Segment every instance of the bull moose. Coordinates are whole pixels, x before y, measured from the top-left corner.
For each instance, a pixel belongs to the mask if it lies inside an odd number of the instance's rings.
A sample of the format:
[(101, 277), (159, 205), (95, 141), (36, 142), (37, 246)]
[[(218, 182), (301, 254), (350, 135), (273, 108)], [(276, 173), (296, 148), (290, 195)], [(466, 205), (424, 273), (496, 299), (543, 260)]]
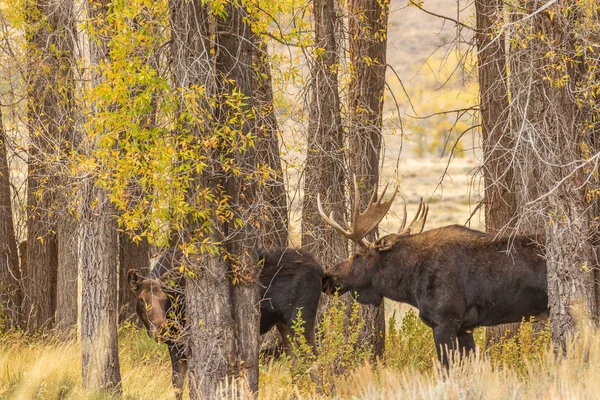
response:
[[(291, 329), (293, 321), (300, 310), (305, 326), (304, 335), (309, 345), (315, 348), (315, 323), (317, 308), (321, 292), (323, 269), (312, 254), (300, 249), (283, 248), (269, 251), (259, 251), (261, 270), (259, 281), (260, 287), (260, 335), (267, 332), (275, 325), (282, 336), (284, 350), (290, 355), (290, 344), (289, 337), (295, 335)], [(149, 277), (144, 277), (136, 270), (129, 270), (127, 278), (128, 284), (138, 297), (137, 314), (145, 326), (149, 335), (156, 340), (167, 344), (172, 364), (172, 383), (180, 400), (187, 371), (187, 362), (184, 344), (179, 334), (183, 327), (185, 319), (185, 300), (182, 289), (186, 282), (173, 266), (173, 262), (182, 256), (179, 251), (170, 250), (161, 257)]]
[(390, 200), (383, 201), (387, 184), (378, 200), (376, 187), (365, 211), (361, 213), (356, 178), (354, 182), (355, 198), (352, 225), (347, 230), (334, 220), (333, 212), (327, 217), (318, 196), (318, 211), (323, 220), (360, 247), (358, 252), (327, 270), (323, 279), (323, 291), (327, 293), (337, 290), (341, 293), (351, 291), (360, 303), (379, 305), (384, 298), (406, 303), (418, 308), (420, 317), (433, 331), (438, 358), (444, 365), (448, 366), (448, 350), (459, 350), (463, 355), (475, 349), (472, 330), (479, 326), (489, 326), (520, 321), (531, 316), (546, 316), (548, 307), (546, 262), (537, 238), (521, 236), (497, 238), (493, 235), (457, 225), (448, 226), (423, 232), (428, 210), (422, 201), (412, 223), (405, 230), (406, 204), (400, 230), (371, 243), (364, 237), (377, 226), (389, 210), (397, 193), (397, 188)]

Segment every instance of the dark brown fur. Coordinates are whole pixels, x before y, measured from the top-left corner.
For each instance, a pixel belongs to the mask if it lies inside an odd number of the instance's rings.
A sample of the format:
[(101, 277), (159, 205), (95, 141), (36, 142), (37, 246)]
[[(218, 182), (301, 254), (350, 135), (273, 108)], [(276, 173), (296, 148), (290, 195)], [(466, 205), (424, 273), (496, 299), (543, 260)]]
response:
[(457, 225), (453, 225), (413, 235), (399, 236), (388, 251), (372, 249), (358, 253), (328, 270), (323, 280), (323, 291), (330, 292), (336, 288), (343, 292), (347, 291), (356, 292), (358, 301), (365, 304), (379, 305), (384, 297), (409, 304), (419, 309), (421, 319), (433, 329), (438, 357), (447, 364), (447, 354), (444, 348), (455, 349), (457, 339), (460, 352), (469, 352), (475, 348), (471, 331), (478, 326), (488, 326), (519, 321), (523, 318), (547, 313), (547, 273), (545, 260), (536, 239), (527, 237), (499, 238)]
[[(323, 269), (311, 253), (302, 250), (283, 248), (269, 251), (259, 251), (259, 259), (261, 260), (260, 289), (261, 298), (260, 305), (260, 335), (267, 332), (275, 325), (283, 338), (284, 349), (289, 354), (290, 347), (289, 336), (293, 336), (292, 323), (300, 311), (303, 320), (307, 342), (315, 348), (314, 334), (316, 313), (321, 291)], [(181, 396), (187, 370), (187, 363), (184, 345), (178, 341), (179, 333), (183, 327), (185, 319), (185, 299), (181, 288), (185, 283), (176, 272), (177, 268), (173, 269), (181, 255), (169, 251), (159, 260), (150, 277), (144, 278), (136, 271), (129, 271), (128, 282), (138, 297), (137, 313), (150, 335), (156, 340), (167, 344), (171, 357), (173, 373), (173, 384), (176, 388), (178, 400)], [(177, 289), (172, 288), (174, 282)]]

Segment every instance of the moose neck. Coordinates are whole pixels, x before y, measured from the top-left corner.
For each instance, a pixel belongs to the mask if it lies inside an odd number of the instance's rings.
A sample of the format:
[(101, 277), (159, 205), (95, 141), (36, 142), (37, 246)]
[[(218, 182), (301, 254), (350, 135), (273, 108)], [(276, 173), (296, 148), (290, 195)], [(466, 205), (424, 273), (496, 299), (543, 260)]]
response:
[(389, 250), (379, 254), (378, 264), (378, 271), (373, 280), (373, 285), (382, 296), (392, 300), (409, 304), (416, 307), (416, 303), (415, 288), (417, 288), (417, 280), (419, 272), (419, 262), (418, 257), (411, 253), (410, 241), (402, 241)]

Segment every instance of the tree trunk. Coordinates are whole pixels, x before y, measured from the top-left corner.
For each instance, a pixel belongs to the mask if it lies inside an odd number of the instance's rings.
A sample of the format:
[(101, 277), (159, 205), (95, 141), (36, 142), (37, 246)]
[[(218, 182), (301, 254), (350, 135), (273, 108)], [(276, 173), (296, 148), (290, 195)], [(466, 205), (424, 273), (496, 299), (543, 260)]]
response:
[[(478, 54), (479, 102), (480, 106), (483, 158), (485, 222), (487, 233), (505, 235), (514, 233), (516, 206), (516, 195), (514, 191), (513, 170), (510, 150), (513, 146), (508, 124), (508, 93), (504, 36), (495, 34), (494, 27), (498, 19), (503, 17), (503, 2), (499, 0), (475, 0), (477, 30), (476, 35)], [(504, 324), (486, 328), (486, 345), (490, 346), (499, 341), (506, 331), (516, 333), (520, 324)]]
[(83, 386), (101, 392), (121, 392), (121, 382), (118, 353), (117, 330), (117, 281), (116, 277), (117, 247), (117, 227), (113, 208), (104, 190), (97, 187), (92, 179), (82, 183), (81, 194), (82, 207), (80, 211), (79, 244), (79, 257), (82, 279), (82, 311), (81, 330)]
[[(254, 148), (250, 145), (231, 155), (233, 164), (240, 174), (225, 171), (225, 187), (233, 213), (231, 221), (227, 223), (223, 233), (227, 239), (225, 244), (230, 257), (231, 278), (233, 282), (232, 295), (235, 326), (237, 357), (235, 371), (241, 383), (241, 390), (247, 393), (256, 393), (258, 389), (258, 346), (260, 313), (258, 308), (259, 296), (258, 273), (256, 251), (258, 240), (256, 225), (261, 224), (256, 220), (262, 218), (260, 207), (256, 202), (257, 190), (257, 181), (253, 176), (258, 158)], [(216, 61), (217, 84), (220, 98), (218, 122), (223, 132), (232, 132), (231, 143), (225, 138), (222, 154), (235, 147), (236, 143), (243, 143), (255, 126), (253, 95), (254, 72), (252, 68), (253, 54), (253, 36), (250, 26), (245, 22), (249, 18), (245, 7), (231, 3), (226, 6), (227, 16), (223, 18), (217, 17), (217, 29), (216, 42), (217, 46)], [(234, 222), (236, 219), (243, 222), (243, 226), (238, 228)], [(247, 97), (238, 101), (237, 94)], [(238, 107), (236, 101), (241, 102)]]
[(281, 161), (279, 137), (280, 133), (276, 117), (272, 85), (271, 69), (266, 45), (262, 39), (255, 37), (255, 50), (253, 54), (255, 68), (254, 79), (254, 96), (256, 112), (254, 128), (257, 139), (256, 144), (257, 157), (260, 164), (269, 167), (269, 176), (263, 184), (261, 189), (257, 195), (259, 204), (264, 205), (264, 209), (261, 213), (263, 221), (259, 227), (261, 240), (266, 248), (283, 247), (288, 246), (288, 216), (287, 195)]
[(19, 327), (20, 325), (22, 295), (21, 278), (13, 220), (10, 186), (10, 172), (8, 163), (7, 142), (7, 137), (3, 127), (2, 112), (0, 107), (0, 245), (0, 331)]
[(508, 94), (504, 36), (495, 34), (493, 29), (497, 19), (503, 17), (503, 2), (499, 0), (478, 0), (474, 3), (476, 7), (477, 27), (478, 69), (483, 157), (483, 167), (485, 187), (485, 196), (484, 200), (486, 228), (488, 233), (496, 234), (501, 233), (506, 234), (514, 224), (513, 218), (516, 211), (516, 200), (513, 188), (513, 173), (509, 149), (513, 147), (512, 140), (508, 130)]
[(23, 271), (25, 293), (24, 306), (27, 329), (32, 332), (53, 326), (56, 306), (58, 248), (56, 233), (57, 228), (58, 196), (58, 174), (54, 158), (65, 140), (71, 138), (73, 130), (72, 108), (74, 84), (72, 71), (75, 30), (72, 1), (38, 0), (28, 0), (26, 4), (27, 27), (28, 83), (28, 126), (30, 137), (28, 165), (28, 215), (27, 219), (28, 257), (27, 271)]
[[(205, 235), (209, 246), (215, 247), (223, 240), (217, 227), (211, 224), (211, 232), (205, 233), (201, 218), (190, 215), (185, 223), (184, 244), (192, 248), (197, 255), (189, 254), (184, 259), (185, 267), (195, 275), (188, 276), (185, 289), (187, 314), (187, 347), (189, 362), (190, 397), (194, 399), (215, 399), (221, 397), (221, 391), (236, 361), (235, 341), (231, 287), (228, 275), (229, 267), (226, 260), (214, 253), (203, 251), (206, 247), (196, 235)], [(169, 7), (172, 38), (171, 49), (175, 87), (181, 92), (182, 134), (189, 131), (190, 139), (196, 143), (201, 143), (204, 134), (211, 131), (207, 118), (189, 118), (192, 103), (187, 103), (186, 98), (199, 96), (200, 113), (211, 113), (209, 102), (205, 97), (214, 94), (214, 77), (210, 52), (209, 12), (207, 6), (198, 0), (169, 0)], [(193, 179), (186, 196), (186, 202), (194, 209), (198, 207), (208, 213), (210, 219), (216, 215), (216, 205), (213, 201), (198, 204), (199, 194), (205, 188), (218, 197), (218, 188), (221, 184), (222, 173), (217, 162), (219, 154), (208, 147), (204, 170), (200, 173), (194, 167)], [(204, 88), (202, 96), (196, 88)], [(182, 160), (182, 162), (194, 162), (194, 160)]]
[(343, 221), (346, 215), (343, 134), (341, 122), (337, 72), (339, 62), (336, 35), (340, 20), (335, 7), (334, 0), (315, 0), (313, 4), (313, 15), (315, 35), (315, 47), (325, 50), (321, 53), (317, 54), (312, 66), (311, 98), (307, 139), (306, 162), (304, 172), (304, 196), (302, 206), (302, 246), (314, 253), (324, 266), (330, 266), (348, 256), (346, 240), (322, 220), (318, 213), (316, 200), (319, 193), (326, 212), (334, 211), (336, 217)]
[[(81, 274), (82, 288), (81, 340), (82, 348), (82, 370), (83, 386), (99, 392), (106, 392), (117, 395), (122, 391), (118, 351), (117, 324), (118, 313), (117, 286), (117, 227), (115, 211), (109, 200), (106, 190), (96, 185), (96, 175), (92, 171), (84, 178), (80, 188), (80, 212), (78, 256)], [(102, 80), (101, 72), (97, 70), (101, 62), (108, 59), (108, 38), (105, 34), (91, 37), (89, 44), (93, 87), (98, 86)], [(109, 0), (87, 2), (88, 17), (91, 22), (94, 32), (103, 32), (108, 19), (109, 9)], [(103, 133), (100, 131), (84, 145), (89, 155), (93, 154)]]
[[(535, 214), (544, 223), (546, 238), (546, 259), (548, 271), (548, 292), (552, 335), (556, 348), (565, 349), (567, 337), (576, 330), (576, 321), (571, 306), (585, 303), (587, 314), (595, 318), (597, 314), (595, 272), (597, 264), (591, 239), (593, 228), (587, 197), (589, 193), (584, 183), (593, 181), (582, 164), (589, 156), (583, 143), (589, 143), (589, 124), (598, 116), (580, 104), (589, 102), (583, 97), (587, 83), (582, 80), (584, 73), (579, 65), (588, 61), (579, 51), (585, 38), (578, 30), (585, 15), (570, 2), (562, 0), (551, 5), (543, 12), (537, 12), (539, 5), (533, 2), (526, 4), (532, 17), (518, 22), (514, 27), (514, 45), (511, 49), (511, 108), (512, 117), (519, 122), (512, 127), (515, 137), (513, 156), (519, 173), (530, 177), (529, 182), (534, 189), (523, 189), (518, 191), (528, 198), (526, 213)], [(526, 188), (521, 182), (519, 188)]]
[[(263, 208), (259, 212), (263, 217), (259, 227), (261, 243), (265, 248), (287, 247), (289, 239), (289, 222), (287, 198), (287, 194), (280, 154), (280, 145), (279, 138), (281, 133), (277, 121), (273, 94), (271, 69), (267, 46), (263, 39), (255, 35), (254, 42), (253, 63), (255, 67), (254, 78), (255, 123), (254, 127), (256, 138), (256, 150), (259, 165), (264, 165), (268, 170), (269, 176), (261, 185), (260, 189), (256, 195), (257, 201)], [(269, 354), (274, 354), (281, 342), (279, 335), (273, 328), (270, 332), (261, 336), (259, 342), (260, 351)]]
[(139, 242), (135, 242), (127, 232), (120, 232), (119, 237), (119, 323), (129, 320), (137, 322), (136, 309), (137, 297), (127, 283), (127, 273), (132, 269), (138, 269), (144, 276), (148, 274), (150, 270), (150, 250), (148, 242), (144, 236)]
[(57, 228), (58, 249), (57, 292), (56, 327), (63, 337), (70, 338), (78, 321), (78, 280), (79, 276), (78, 261), (78, 244), (76, 232), (78, 232), (76, 217), (67, 214), (67, 217), (72, 217), (71, 222), (66, 218)]
[[(389, 3), (376, 0), (351, 0), (349, 4), (350, 9), (349, 26), (351, 74), (349, 89), (350, 124), (348, 133), (349, 149), (349, 167), (351, 175), (356, 176), (362, 190), (361, 201), (362, 210), (368, 205), (372, 189), (378, 184), (382, 135), (382, 120), (385, 86), (387, 27), (389, 11)], [(385, 341), (385, 317), (383, 302), (379, 307), (361, 305), (360, 314), (366, 323), (361, 335), (360, 343), (368, 342), (372, 345), (375, 356), (383, 356)], [(371, 239), (377, 236), (377, 229), (369, 235)]]

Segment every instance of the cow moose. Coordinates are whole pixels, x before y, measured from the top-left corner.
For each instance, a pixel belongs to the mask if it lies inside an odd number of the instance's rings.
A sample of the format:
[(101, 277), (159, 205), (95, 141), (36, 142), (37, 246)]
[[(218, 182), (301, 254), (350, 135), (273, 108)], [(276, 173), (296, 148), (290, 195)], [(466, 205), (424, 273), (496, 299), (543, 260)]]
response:
[(448, 226), (423, 232), (428, 210), (422, 201), (412, 223), (405, 230), (406, 204), (400, 230), (371, 243), (364, 237), (379, 224), (389, 210), (397, 193), (397, 189), (390, 200), (383, 201), (387, 184), (378, 200), (376, 187), (365, 211), (361, 213), (356, 178), (354, 182), (355, 198), (352, 225), (347, 230), (334, 220), (333, 212), (327, 217), (318, 196), (318, 210), (321, 217), (345, 237), (355, 242), (360, 248), (355, 254), (327, 270), (323, 279), (323, 292), (330, 293), (337, 290), (341, 293), (349, 291), (355, 294), (359, 303), (379, 305), (384, 298), (406, 303), (418, 308), (420, 317), (433, 331), (438, 358), (444, 365), (449, 366), (448, 351), (459, 350), (461, 355), (467, 354), (476, 348), (471, 330), (479, 326), (489, 326), (520, 321), (531, 316), (547, 316), (548, 306), (546, 265), (538, 238), (521, 236), (503, 238), (457, 225)]
[[(299, 310), (305, 325), (304, 334), (308, 344), (315, 348), (315, 323), (317, 308), (321, 293), (323, 269), (312, 254), (300, 249), (283, 248), (267, 251), (258, 251), (261, 269), (259, 280), (260, 288), (260, 335), (265, 334), (275, 325), (282, 337), (284, 350), (290, 355), (291, 346), (289, 338), (295, 334), (291, 329), (293, 320), (297, 317)], [(172, 365), (172, 382), (176, 390), (177, 398), (181, 398), (187, 370), (187, 362), (184, 344), (179, 334), (184, 327), (185, 313), (184, 280), (172, 262), (181, 258), (181, 252), (170, 250), (161, 257), (149, 277), (144, 277), (136, 270), (129, 270), (127, 278), (129, 286), (138, 295), (137, 312), (149, 335), (159, 342), (167, 343)]]

